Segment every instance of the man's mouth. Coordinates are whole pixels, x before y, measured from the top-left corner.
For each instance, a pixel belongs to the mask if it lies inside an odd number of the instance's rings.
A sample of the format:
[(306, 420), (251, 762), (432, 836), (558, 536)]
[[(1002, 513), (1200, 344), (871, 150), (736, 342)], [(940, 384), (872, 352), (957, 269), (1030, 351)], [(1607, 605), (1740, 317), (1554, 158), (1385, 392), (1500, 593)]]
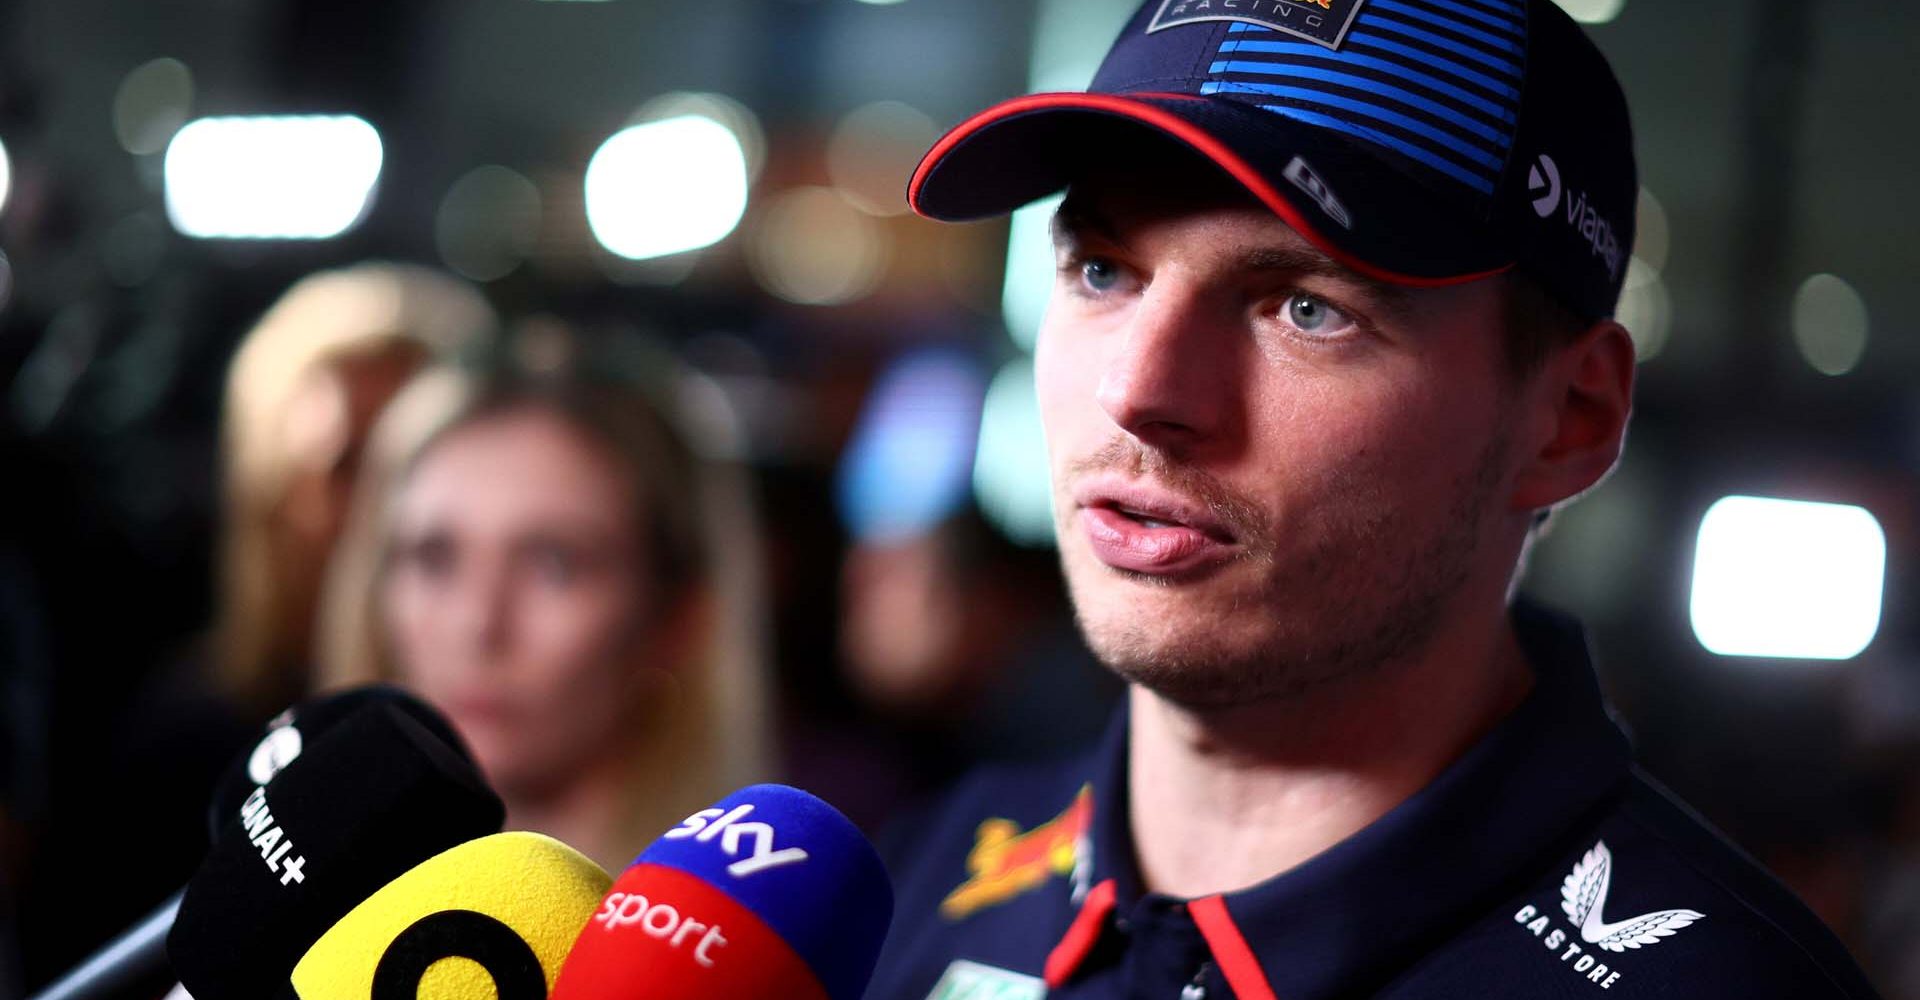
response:
[(1151, 514), (1124, 507), (1113, 507), (1118, 513), (1148, 528), (1185, 527), (1181, 522), (1161, 519)]
[(1185, 575), (1231, 558), (1237, 546), (1234, 536), (1205, 506), (1168, 491), (1126, 483), (1097, 484), (1079, 493), (1079, 527), (1096, 559), (1116, 570), (1159, 577)]

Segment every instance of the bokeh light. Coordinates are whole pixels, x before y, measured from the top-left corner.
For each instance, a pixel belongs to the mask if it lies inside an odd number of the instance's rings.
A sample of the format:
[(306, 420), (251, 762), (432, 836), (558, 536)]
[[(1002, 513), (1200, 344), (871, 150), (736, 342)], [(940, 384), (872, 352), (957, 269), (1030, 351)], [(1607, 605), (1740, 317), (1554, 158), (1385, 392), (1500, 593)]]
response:
[(10, 158), (4, 142), (0, 142), (0, 212), (4, 212), (10, 194), (11, 182), (11, 165)]
[(1555, 0), (1555, 2), (1575, 20), (1584, 24), (1601, 24), (1614, 20), (1623, 10), (1626, 0)]
[(1796, 344), (1804, 360), (1817, 371), (1832, 376), (1845, 375), (1857, 366), (1868, 345), (1868, 312), (1863, 299), (1849, 283), (1831, 274), (1820, 273), (1808, 277), (1797, 290), (1792, 304), (1791, 329)]
[(1050, 478), (1031, 361), (1023, 356), (1007, 363), (991, 380), (983, 406), (978, 446), (973, 469), (973, 484), (976, 501), (983, 515), (1007, 537), (1020, 544), (1036, 547), (1050, 545), (1055, 541)]
[(964, 507), (967, 501), (985, 390), (983, 374), (972, 359), (958, 350), (943, 348), (912, 352), (895, 361), (877, 380), (862, 409), (837, 473), (838, 508), (851, 537), (882, 544), (928, 531)]
[(872, 292), (883, 275), (887, 254), (887, 234), (872, 218), (856, 209), (834, 189), (806, 185), (782, 193), (770, 203), (755, 228), (747, 247), (749, 267), (761, 285), (773, 294), (789, 302), (808, 305), (835, 305), (854, 301)]
[(1029, 351), (1033, 349), (1053, 287), (1055, 267), (1050, 225), (1053, 214), (1063, 199), (1055, 195), (1019, 209), (1011, 216), (1002, 300), (1003, 319), (1012, 341)]
[(1628, 331), (1635, 345), (1637, 361), (1643, 362), (1653, 359), (1663, 351), (1668, 341), (1673, 324), (1671, 296), (1658, 270), (1634, 256), (1630, 261), (1615, 317)]
[(166, 149), (164, 169), (166, 207), (171, 224), (184, 235), (199, 238), (316, 239), (334, 237), (352, 227), (365, 212), (383, 163), (382, 143), (374, 126), (356, 116), (202, 117), (179, 129)]
[(827, 147), (827, 167), (832, 180), (858, 208), (873, 214), (888, 216), (906, 213), (906, 185), (921, 157), (939, 137), (936, 125), (928, 116), (905, 103), (890, 100), (870, 103), (847, 113), (835, 127)]
[(115, 136), (122, 148), (135, 155), (150, 155), (164, 151), (172, 137), (189, 120), (194, 94), (193, 78), (190, 69), (177, 59), (163, 57), (147, 61), (128, 73), (115, 92), (112, 113)]
[(467, 172), (450, 187), (435, 215), (435, 239), (440, 256), (452, 270), (474, 281), (493, 281), (512, 273), (535, 249), (540, 229), (542, 205), (539, 191), (532, 181), (505, 166), (485, 165)]
[(595, 238), (612, 253), (634, 260), (670, 255), (711, 245), (731, 234), (746, 209), (748, 190), (746, 164), (738, 138), (724, 124), (704, 116), (686, 115), (627, 127), (606, 140), (588, 163), (584, 187), (586, 216)]
[(1695, 553), (1690, 611), (1694, 634), (1705, 648), (1720, 655), (1812, 659), (1848, 659), (1860, 653), (1873, 639), (1880, 619), (1887, 539), (1873, 514), (1858, 506), (1731, 495), (1714, 503), (1701, 520)]
[(1632, 254), (1656, 271), (1666, 268), (1670, 245), (1670, 234), (1668, 218), (1664, 206), (1649, 189), (1641, 187), (1636, 210), (1636, 234)]

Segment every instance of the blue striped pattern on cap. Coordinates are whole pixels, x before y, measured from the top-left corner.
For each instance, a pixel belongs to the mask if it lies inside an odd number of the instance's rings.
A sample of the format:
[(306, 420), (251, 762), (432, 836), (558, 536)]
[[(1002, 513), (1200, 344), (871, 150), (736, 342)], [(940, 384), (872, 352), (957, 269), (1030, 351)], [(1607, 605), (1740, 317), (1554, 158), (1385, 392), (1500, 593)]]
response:
[(1516, 128), (1525, 50), (1526, 14), (1524, 0), (1368, 0), (1338, 52), (1247, 23), (1235, 22), (1229, 28), (1200, 92), (1243, 100), (1274, 112), (1383, 147), (1485, 196), (1493, 192), (1510, 153)]

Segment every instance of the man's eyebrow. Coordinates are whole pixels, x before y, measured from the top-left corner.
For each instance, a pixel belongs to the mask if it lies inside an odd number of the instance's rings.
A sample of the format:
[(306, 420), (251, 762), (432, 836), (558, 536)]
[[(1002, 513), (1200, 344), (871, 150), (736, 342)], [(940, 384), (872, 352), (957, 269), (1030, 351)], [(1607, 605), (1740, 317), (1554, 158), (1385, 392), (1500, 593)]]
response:
[(1394, 313), (1404, 313), (1410, 308), (1412, 297), (1407, 288), (1365, 277), (1338, 263), (1315, 247), (1297, 246), (1255, 248), (1242, 254), (1240, 264), (1244, 269), (1258, 271), (1274, 271), (1328, 278), (1360, 287), (1371, 300)]
[(1058, 248), (1073, 247), (1083, 242), (1090, 235), (1124, 248), (1125, 242), (1119, 237), (1118, 228), (1092, 208), (1069, 198), (1055, 211), (1050, 222), (1050, 231), (1054, 245)]

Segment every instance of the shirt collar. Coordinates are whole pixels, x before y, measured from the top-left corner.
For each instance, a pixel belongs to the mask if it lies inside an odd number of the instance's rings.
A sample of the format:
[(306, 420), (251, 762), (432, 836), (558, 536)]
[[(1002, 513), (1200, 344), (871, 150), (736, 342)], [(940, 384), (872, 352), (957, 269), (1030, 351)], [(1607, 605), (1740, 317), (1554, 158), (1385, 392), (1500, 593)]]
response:
[[(1480, 912), (1516, 871), (1524, 869), (1627, 779), (1630, 760), (1626, 739), (1606, 715), (1580, 626), (1568, 617), (1522, 601), (1513, 607), (1514, 622), (1536, 680), (1522, 704), (1426, 787), (1365, 828), (1297, 867), (1242, 891), (1190, 901), (1188, 908), (1235, 993), (1244, 998), (1278, 995), (1310, 1000), (1383, 984), (1378, 978), (1404, 966), (1415, 951)], [(1127, 714), (1124, 701), (1093, 759), (1093, 821), (1087, 837), (1093, 860), (1075, 889), (1080, 912), (1048, 963), (1048, 980), (1055, 985), (1071, 977), (1099, 938), (1143, 900), (1128, 827), (1126, 783)]]

